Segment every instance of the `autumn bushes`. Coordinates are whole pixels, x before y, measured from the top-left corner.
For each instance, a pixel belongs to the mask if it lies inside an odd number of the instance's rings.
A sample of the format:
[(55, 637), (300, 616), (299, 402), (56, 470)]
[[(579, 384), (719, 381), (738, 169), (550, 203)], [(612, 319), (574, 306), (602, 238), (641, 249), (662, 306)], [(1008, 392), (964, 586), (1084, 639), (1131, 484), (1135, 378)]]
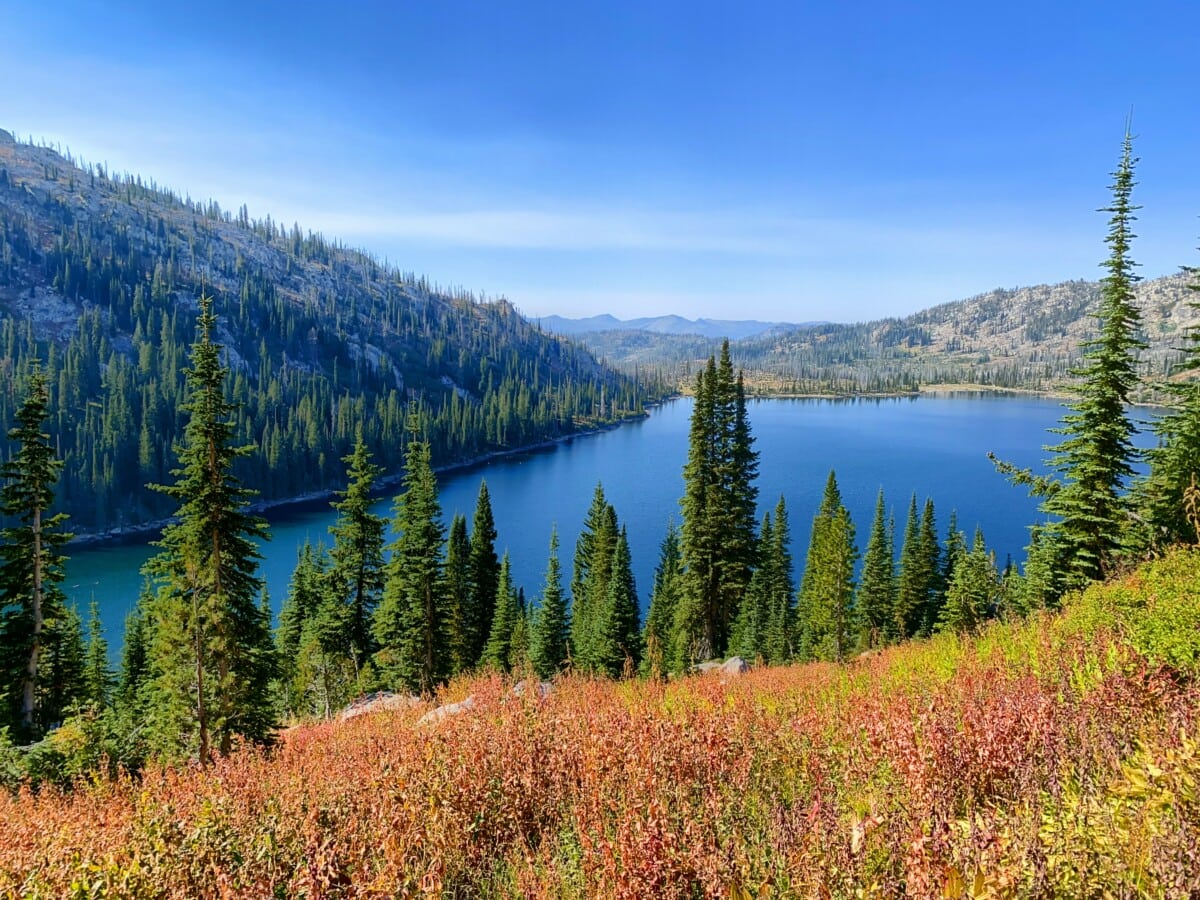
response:
[(71, 793), (1, 795), (0, 894), (19, 896), (394, 896), (398, 895), (591, 897), (752, 896), (1006, 896), (1187, 895), (1200, 889), (1193, 863), (1200, 833), (1200, 709), (1189, 650), (1200, 555), (1180, 552), (1073, 600), (1064, 614), (988, 628), (973, 642), (947, 634), (850, 663), (760, 669), (740, 677), (616, 683), (579, 677), (560, 678), (551, 696), (516, 696), (501, 676), (451, 682), (442, 699), (476, 698), (471, 712), (418, 727), (424, 706), (291, 729), (270, 755), (247, 749), (204, 769), (151, 769), (140, 779), (81, 781)]

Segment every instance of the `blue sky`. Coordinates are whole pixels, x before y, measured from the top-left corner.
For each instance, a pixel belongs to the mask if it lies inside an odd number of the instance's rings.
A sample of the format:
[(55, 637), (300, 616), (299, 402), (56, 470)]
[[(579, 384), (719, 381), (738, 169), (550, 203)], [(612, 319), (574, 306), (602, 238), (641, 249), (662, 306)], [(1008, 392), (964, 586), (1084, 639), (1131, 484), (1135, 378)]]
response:
[(1200, 84), (1200, 3), (954, 3), (654, 2), (398, 0), (341, 4), (275, 3), (7, 2), (0, 20), (0, 128), (62, 144), (81, 157), (152, 178), (185, 193), (324, 232), (438, 282), (510, 299), (529, 315), (655, 314), (787, 320), (854, 320), (907, 312), (994, 288), (1100, 275), (1109, 173), (1116, 163), (1126, 115), (1133, 110), (1141, 210), (1133, 256), (1149, 278), (1200, 260), (1200, 124), (1195, 97)]

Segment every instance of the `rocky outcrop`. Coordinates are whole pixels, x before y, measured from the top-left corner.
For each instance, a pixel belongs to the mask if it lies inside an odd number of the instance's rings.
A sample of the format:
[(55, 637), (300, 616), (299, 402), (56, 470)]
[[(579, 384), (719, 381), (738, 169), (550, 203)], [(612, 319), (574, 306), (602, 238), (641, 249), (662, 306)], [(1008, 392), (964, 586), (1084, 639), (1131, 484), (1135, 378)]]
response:
[(349, 706), (342, 710), (338, 717), (341, 722), (363, 715), (388, 710), (398, 710), (411, 708), (420, 702), (419, 698), (413, 696), (384, 691), (367, 695), (357, 700)]
[(417, 726), (423, 726), (435, 724), (448, 717), (459, 715), (474, 709), (475, 703), (473, 694), (460, 702), (443, 705), (424, 714), (417, 722)]

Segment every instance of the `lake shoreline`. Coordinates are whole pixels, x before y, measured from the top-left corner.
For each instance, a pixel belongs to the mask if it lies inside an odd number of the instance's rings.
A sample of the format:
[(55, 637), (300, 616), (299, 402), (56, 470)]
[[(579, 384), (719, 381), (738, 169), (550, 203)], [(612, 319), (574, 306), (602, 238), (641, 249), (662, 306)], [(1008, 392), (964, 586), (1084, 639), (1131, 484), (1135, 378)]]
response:
[[(645, 412), (628, 416), (618, 421), (512, 448), (489, 451), (476, 457), (447, 463), (433, 467), (436, 475), (469, 470), (476, 467), (483, 467), (495, 461), (522, 454), (551, 450), (579, 438), (599, 435), (633, 422), (643, 421), (649, 417), (650, 410), (676, 398), (672, 397), (652, 404), (645, 404)], [(164, 518), (134, 525), (120, 527), (98, 532), (86, 532), (74, 535), (66, 546), (95, 548), (110, 545), (116, 546), (141, 541), (172, 523), (175, 518)], [(310, 506), (323, 501), (331, 501), (339, 491), (332, 489), (323, 489), (289, 497), (257, 501), (250, 504), (246, 510), (253, 515), (262, 515), (268, 512)], [(389, 489), (399, 484), (405, 475), (403, 471), (380, 476), (371, 495), (375, 498), (385, 496)]]

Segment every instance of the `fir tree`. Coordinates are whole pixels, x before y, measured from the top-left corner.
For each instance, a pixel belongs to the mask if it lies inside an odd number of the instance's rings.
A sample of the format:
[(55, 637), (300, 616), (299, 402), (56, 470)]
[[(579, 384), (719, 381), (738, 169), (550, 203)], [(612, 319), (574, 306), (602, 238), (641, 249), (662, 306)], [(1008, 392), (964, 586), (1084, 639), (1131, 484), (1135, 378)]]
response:
[(481, 480), (470, 534), (470, 601), (464, 612), (464, 627), (467, 638), (468, 655), (472, 665), (480, 661), (490, 633), (499, 579), (500, 563), (495, 547), (497, 534), (486, 481)]
[(674, 643), (692, 660), (724, 654), (737, 613), (755, 567), (755, 513), (758, 455), (753, 447), (741, 375), (734, 377), (727, 341), (723, 342), (719, 361), (711, 357), (697, 378), (687, 461), (684, 468), (685, 492), (681, 502), (683, 519), (681, 542), (685, 573), (684, 598), (675, 611), (678, 628)]
[(534, 668), (540, 678), (549, 679), (563, 669), (568, 662), (570, 625), (567, 601), (563, 591), (558, 553), (559, 543), (556, 527), (552, 532), (544, 586), (540, 606), (533, 624), (530, 642), (530, 657)]
[(513, 635), (522, 612), (516, 590), (512, 583), (510, 562), (506, 552), (501, 562), (496, 596), (493, 605), (495, 610), (491, 628), (481, 661), (482, 666), (505, 672), (510, 671)]
[[(1158, 439), (1158, 446), (1147, 451), (1150, 473), (1137, 485), (1136, 497), (1146, 535), (1142, 543), (1153, 548), (1175, 543), (1200, 544), (1200, 326), (1192, 326), (1185, 332), (1185, 346), (1181, 348), (1182, 358), (1176, 366), (1171, 378), (1157, 385), (1168, 399), (1166, 413), (1155, 419), (1153, 427)], [(1191, 291), (1200, 292), (1200, 282), (1189, 286)], [(1200, 302), (1191, 302), (1190, 307), (1200, 311)], [(1194, 274), (1200, 273), (1200, 269), (1184, 269)]]
[(1000, 585), (992, 556), (988, 553), (984, 544), (982, 533), (977, 532), (971, 550), (959, 557), (951, 577), (945, 604), (940, 613), (936, 625), (937, 629), (965, 633), (974, 632), (983, 620), (990, 615), (999, 593)]
[(14, 453), (0, 468), (5, 483), (0, 490), (0, 513), (17, 523), (0, 532), (0, 668), (0, 695), (8, 694), (8, 707), (0, 723), (13, 726), (13, 733), (29, 740), (42, 734), (57, 717), (52, 710), (39, 710), (42, 699), (46, 699), (43, 653), (61, 636), (54, 633), (55, 625), (66, 624), (65, 600), (61, 587), (64, 558), (57, 550), (72, 536), (62, 531), (65, 514), (48, 514), (54, 502), (54, 488), (63, 465), (42, 427), (49, 415), (49, 392), (46, 377), (36, 365), (29, 377), (25, 395), (7, 438), (17, 446)]
[(114, 699), (116, 708), (140, 720), (140, 701), (143, 695), (143, 689), (149, 679), (149, 638), (145, 613), (153, 606), (153, 592), (151, 584), (147, 580), (133, 609), (125, 618), (124, 639)]
[(945, 585), (941, 563), (941, 555), (937, 530), (934, 505), (931, 498), (927, 498), (923, 509), (919, 534), (919, 544), (926, 586), (922, 605), (920, 634), (927, 635), (931, 633), (936, 622), (945, 595)]
[(231, 472), (236, 460), (251, 453), (253, 448), (233, 444), (235, 407), (223, 394), (227, 369), (220, 364), (220, 346), (211, 339), (217, 323), (210, 298), (201, 296), (197, 338), (186, 373), (189, 395), (182, 408), (189, 414), (183, 441), (176, 449), (179, 460), (175, 484), (156, 487), (179, 504), (175, 521), (164, 529), (157, 554), (146, 565), (146, 572), (156, 581), (149, 660), (153, 681), (150, 713), (158, 749), (167, 755), (191, 751), (204, 764), (215, 754), (228, 755), (236, 736), (263, 743), (271, 740), (275, 724), (268, 691), (275, 664), (269, 621), (256, 601), (262, 584), (257, 574), (258, 551), (254, 540), (266, 537), (265, 521), (245, 511), (252, 493)]
[(894, 620), (897, 638), (906, 639), (919, 635), (927, 625), (926, 616), (929, 607), (937, 573), (938, 548), (932, 501), (927, 499), (923, 513), (919, 518), (915, 493), (910, 502), (900, 559)]
[(729, 652), (750, 660), (767, 659), (766, 649), (768, 622), (770, 616), (772, 569), (771, 551), (774, 543), (774, 528), (771, 516), (768, 512), (763, 517), (759, 532), (759, 554), (760, 564), (754, 571), (734, 624), (729, 648)]
[(338, 512), (337, 522), (329, 529), (334, 541), (330, 552), (331, 566), (327, 577), (333, 593), (348, 609), (347, 624), (350, 652), (356, 672), (375, 650), (371, 632), (371, 619), (382, 595), (384, 562), (383, 555), (385, 520), (371, 512), (371, 491), (383, 469), (371, 461), (360, 426), (352, 453), (342, 459), (347, 465), (348, 485), (332, 505)]
[(882, 487), (878, 494), (872, 526), (863, 560), (863, 568), (856, 601), (861, 633), (860, 644), (865, 648), (879, 647), (893, 639), (896, 632), (895, 606), (896, 602), (896, 586), (894, 553), (885, 517), (885, 499)]
[(67, 604), (53, 620), (47, 620), (46, 641), (39, 687), (39, 715), (46, 730), (58, 725), (85, 699), (86, 653), (82, 622), (76, 608)]
[(677, 671), (677, 661), (672, 658), (671, 645), (675, 614), (680, 591), (681, 559), (678, 530), (672, 521), (661, 544), (659, 561), (655, 571), (643, 638), (645, 652), (644, 663), (648, 674), (662, 674), (668, 671)]
[(791, 540), (789, 520), (784, 500), (781, 496), (775, 508), (771, 541), (763, 547), (766, 554), (765, 566), (766, 571), (767, 611), (764, 639), (765, 658), (768, 663), (776, 665), (789, 661), (794, 653), (795, 608), (793, 604), (796, 590), (792, 574)]
[(583, 671), (596, 671), (602, 667), (599, 645), (599, 631), (607, 601), (612, 570), (612, 559), (618, 536), (618, 521), (615, 510), (606, 500), (602, 485), (597, 484), (589, 510), (576, 545), (572, 581), (571, 642), (575, 667)]
[(1062, 588), (1077, 587), (1104, 576), (1111, 568), (1122, 550), (1129, 527), (1129, 505), (1123, 492), (1137, 454), (1132, 442), (1136, 428), (1126, 409), (1137, 380), (1135, 353), (1145, 346), (1138, 335), (1141, 319), (1134, 297), (1135, 263), (1128, 257), (1136, 208), (1131, 202), (1136, 160), (1132, 154), (1132, 137), (1127, 128), (1118, 169), (1113, 173), (1112, 204), (1101, 210), (1111, 214), (1106, 242), (1110, 250), (1100, 288), (1099, 337), (1085, 344), (1084, 365), (1074, 373), (1083, 380), (1073, 391), (1078, 395), (1054, 432), (1063, 436), (1061, 443), (1047, 449), (1055, 453), (1048, 463), (1056, 475), (1045, 478), (1000, 462), (997, 466), (1016, 483), (1029, 486), (1032, 492), (1043, 497), (1041, 509), (1049, 518), (1043, 528), (1042, 539), (1055, 547), (1042, 550), (1062, 565)]
[(396, 498), (394, 529), (398, 536), (391, 545), (383, 599), (375, 616), (374, 633), (381, 650), (376, 654), (381, 671), (388, 682), (427, 694), (448, 675), (451, 663), (447, 637), (447, 606), (442, 583), (442, 551), (445, 537), (428, 443), (416, 440), (415, 420), (409, 418), (412, 437), (409, 442), (402, 494)]
[(625, 671), (635, 672), (641, 658), (641, 631), (636, 587), (632, 570), (627, 534), (622, 528), (616, 540), (611, 562), (611, 573), (608, 582), (608, 593), (599, 626), (597, 653), (598, 669), (614, 677), (620, 677)]
[(115, 681), (108, 659), (108, 645), (103, 635), (103, 628), (99, 613), (98, 604), (93, 600), (89, 606), (82, 690), (80, 700), (95, 710), (102, 710), (108, 707), (111, 694), (115, 685)]
[[(314, 547), (307, 539), (298, 552), (297, 563), (292, 575), (288, 593), (283, 603), (275, 636), (283, 710), (287, 715), (295, 716), (318, 710), (328, 718), (336, 703), (336, 693), (330, 689), (330, 674), (335, 658), (350, 659), (350, 610), (331, 591), (328, 579), (329, 557), (322, 546)], [(310, 709), (309, 699), (315, 692), (322, 698), (317, 710)]]
[(854, 642), (855, 631), (853, 599), (854, 593), (854, 569), (858, 556), (854, 538), (854, 526), (842, 502), (835, 474), (830, 471), (820, 508), (814, 520), (805, 571), (802, 578), (798, 601), (802, 614), (799, 625), (802, 630), (801, 646), (806, 657), (841, 661), (847, 657)]
[(471, 602), (471, 589), (470, 572), (471, 550), (465, 515), (456, 514), (452, 520), (448, 538), (444, 574), (444, 586), (448, 616), (448, 648), (451, 659), (451, 673), (456, 674), (472, 667), (478, 662), (477, 657), (472, 659), (467, 621), (467, 615)]

